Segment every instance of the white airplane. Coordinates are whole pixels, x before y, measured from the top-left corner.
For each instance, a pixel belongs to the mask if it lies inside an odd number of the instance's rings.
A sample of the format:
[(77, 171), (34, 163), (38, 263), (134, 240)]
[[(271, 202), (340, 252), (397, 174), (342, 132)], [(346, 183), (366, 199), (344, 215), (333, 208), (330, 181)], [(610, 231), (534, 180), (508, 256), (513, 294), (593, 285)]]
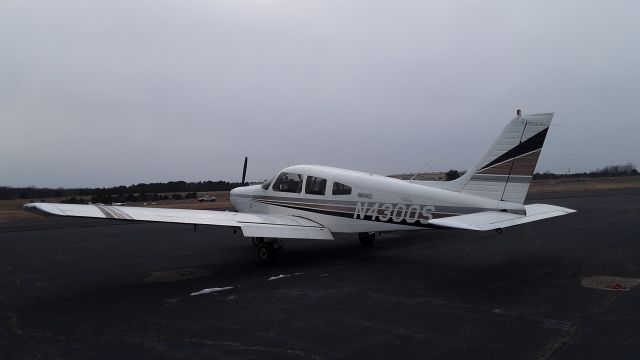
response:
[[(271, 262), (276, 251), (282, 248), (282, 239), (288, 238), (334, 240), (333, 233), (357, 233), (364, 246), (373, 243), (376, 233), (443, 228), (502, 232), (503, 228), (571, 213), (576, 210), (545, 204), (523, 204), (554, 113), (519, 115), (511, 120), (494, 143), (475, 165), (461, 177), (452, 181), (407, 181), (367, 173), (317, 165), (298, 165), (285, 168), (278, 175), (262, 184), (235, 188), (230, 193), (231, 203), (238, 212), (198, 210), (45, 203), (32, 203), (24, 206), (27, 211), (49, 215), (126, 220), (226, 226), (240, 229), (245, 237), (251, 237), (262, 262)], [(246, 158), (243, 181), (246, 169)]]

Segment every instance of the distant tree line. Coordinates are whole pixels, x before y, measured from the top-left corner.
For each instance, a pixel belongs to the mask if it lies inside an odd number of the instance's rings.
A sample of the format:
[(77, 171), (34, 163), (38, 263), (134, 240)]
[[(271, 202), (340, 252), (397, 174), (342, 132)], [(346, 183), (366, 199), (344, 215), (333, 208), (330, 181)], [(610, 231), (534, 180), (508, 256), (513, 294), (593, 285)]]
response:
[[(241, 183), (233, 183), (222, 181), (205, 181), (197, 182), (171, 181), (164, 183), (143, 183), (127, 186), (121, 186), (106, 188), (58, 188), (14, 187), (0, 186), (0, 200), (23, 199), (36, 200), (55, 197), (59, 198), (64, 197), (66, 202), (75, 203), (84, 203), (88, 201), (95, 203), (128, 202), (141, 201), (155, 201), (173, 199), (179, 200), (184, 199), (196, 198), (198, 192), (217, 191), (227, 191), (242, 185)], [(615, 177), (626, 176), (636, 176), (640, 175), (634, 164), (629, 163), (622, 165), (612, 165), (588, 172), (558, 174), (547, 172), (533, 174), (533, 179), (585, 178)], [(451, 169), (445, 173), (446, 180), (454, 180), (465, 172)], [(170, 196), (165, 193), (175, 193)]]
[[(164, 183), (143, 183), (127, 186), (121, 186), (106, 188), (59, 188), (55, 189), (47, 188), (25, 187), (12, 187), (0, 186), (0, 200), (21, 199), (39, 199), (55, 197), (65, 197), (70, 202), (74, 197), (77, 204), (82, 202), (85, 197), (91, 197), (91, 202), (98, 202), (107, 203), (111, 202), (140, 201), (154, 201), (168, 199), (170, 196), (161, 193), (174, 193), (171, 198), (196, 198), (198, 192), (217, 191), (227, 191), (232, 189), (241, 185), (241, 183), (233, 183), (222, 181), (205, 181), (197, 182), (172, 181)], [(187, 193), (185, 196), (176, 193)]]
[[(609, 177), (632, 176), (640, 175), (634, 164), (630, 163), (622, 165), (612, 165), (599, 169), (586, 172), (560, 174), (552, 173), (548, 171), (543, 173), (536, 173), (533, 175), (533, 179), (549, 179), (572, 178), (594, 178)], [(464, 174), (464, 171), (460, 171), (452, 169), (445, 173), (445, 180), (448, 181), (456, 179)]]
[(465, 173), (464, 171), (461, 172), (457, 170), (452, 169), (446, 172), (445, 173), (445, 181), (449, 181), (457, 179)]
[(596, 178), (609, 177), (632, 176), (636, 176), (640, 175), (634, 164), (630, 163), (622, 165), (612, 165), (599, 169), (588, 172), (558, 174), (552, 173), (548, 171), (543, 173), (536, 173), (533, 175), (533, 179), (549, 179), (572, 178)]
[(152, 193), (153, 194), (141, 193), (136, 194), (132, 193), (124, 195), (110, 195), (108, 194), (92, 195), (89, 200), (81, 196), (72, 196), (60, 201), (63, 203), (80, 204), (84, 204), (89, 202), (94, 203), (99, 203), (108, 204), (116, 202), (136, 202), (149, 201), (153, 202), (156, 201), (174, 199), (172, 200), (193, 199), (198, 197), (198, 192), (189, 192), (184, 194), (179, 193), (175, 193), (170, 196), (166, 194)]

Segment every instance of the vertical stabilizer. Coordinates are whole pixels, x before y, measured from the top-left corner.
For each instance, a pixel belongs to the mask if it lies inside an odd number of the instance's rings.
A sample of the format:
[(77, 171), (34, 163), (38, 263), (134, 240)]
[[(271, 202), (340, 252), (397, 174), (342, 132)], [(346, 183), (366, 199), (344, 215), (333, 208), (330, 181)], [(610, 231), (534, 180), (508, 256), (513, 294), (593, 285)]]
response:
[(519, 115), (511, 120), (494, 143), (479, 161), (462, 177), (446, 184), (445, 188), (452, 190), (501, 201), (524, 203), (550, 124), (554, 113), (545, 113), (543, 114)]

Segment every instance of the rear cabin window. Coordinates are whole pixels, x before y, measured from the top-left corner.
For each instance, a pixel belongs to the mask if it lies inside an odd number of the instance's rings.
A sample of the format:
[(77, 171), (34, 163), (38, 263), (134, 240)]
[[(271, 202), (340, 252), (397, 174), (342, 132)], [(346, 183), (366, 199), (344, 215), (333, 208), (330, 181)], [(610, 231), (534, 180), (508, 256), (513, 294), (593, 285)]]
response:
[(334, 182), (333, 184), (332, 195), (350, 195), (353, 189), (349, 186), (338, 182)]
[(301, 193), (302, 189), (302, 176), (299, 174), (283, 172), (276, 179), (273, 185), (273, 191), (285, 192), (294, 193)]
[(307, 176), (306, 180), (305, 189), (305, 193), (315, 195), (325, 195), (325, 192), (327, 180), (326, 179), (313, 176)]

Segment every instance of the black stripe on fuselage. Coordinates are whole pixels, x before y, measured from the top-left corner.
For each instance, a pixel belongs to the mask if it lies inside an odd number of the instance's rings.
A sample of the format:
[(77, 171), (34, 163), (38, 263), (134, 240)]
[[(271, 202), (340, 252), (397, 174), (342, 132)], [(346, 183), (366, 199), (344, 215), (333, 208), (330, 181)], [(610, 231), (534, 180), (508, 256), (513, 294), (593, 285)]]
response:
[[(349, 208), (347, 212), (353, 214), (359, 203), (364, 203), (368, 204), (372, 203), (385, 204), (385, 203), (371, 199), (354, 201), (349, 200), (319, 199), (313, 199), (297, 197), (280, 196), (247, 195), (241, 194), (236, 196), (245, 198), (255, 202), (273, 205), (283, 204), (314, 208), (315, 207), (327, 206)], [(429, 205), (435, 207), (438, 213), (458, 215), (467, 214), (478, 212), (497, 210), (494, 208), (470, 207), (460, 206), (444, 206)], [(408, 207), (415, 204), (397, 203), (388, 203), (394, 207), (398, 205), (403, 204)], [(430, 204), (416, 204), (414, 205), (425, 206)]]

